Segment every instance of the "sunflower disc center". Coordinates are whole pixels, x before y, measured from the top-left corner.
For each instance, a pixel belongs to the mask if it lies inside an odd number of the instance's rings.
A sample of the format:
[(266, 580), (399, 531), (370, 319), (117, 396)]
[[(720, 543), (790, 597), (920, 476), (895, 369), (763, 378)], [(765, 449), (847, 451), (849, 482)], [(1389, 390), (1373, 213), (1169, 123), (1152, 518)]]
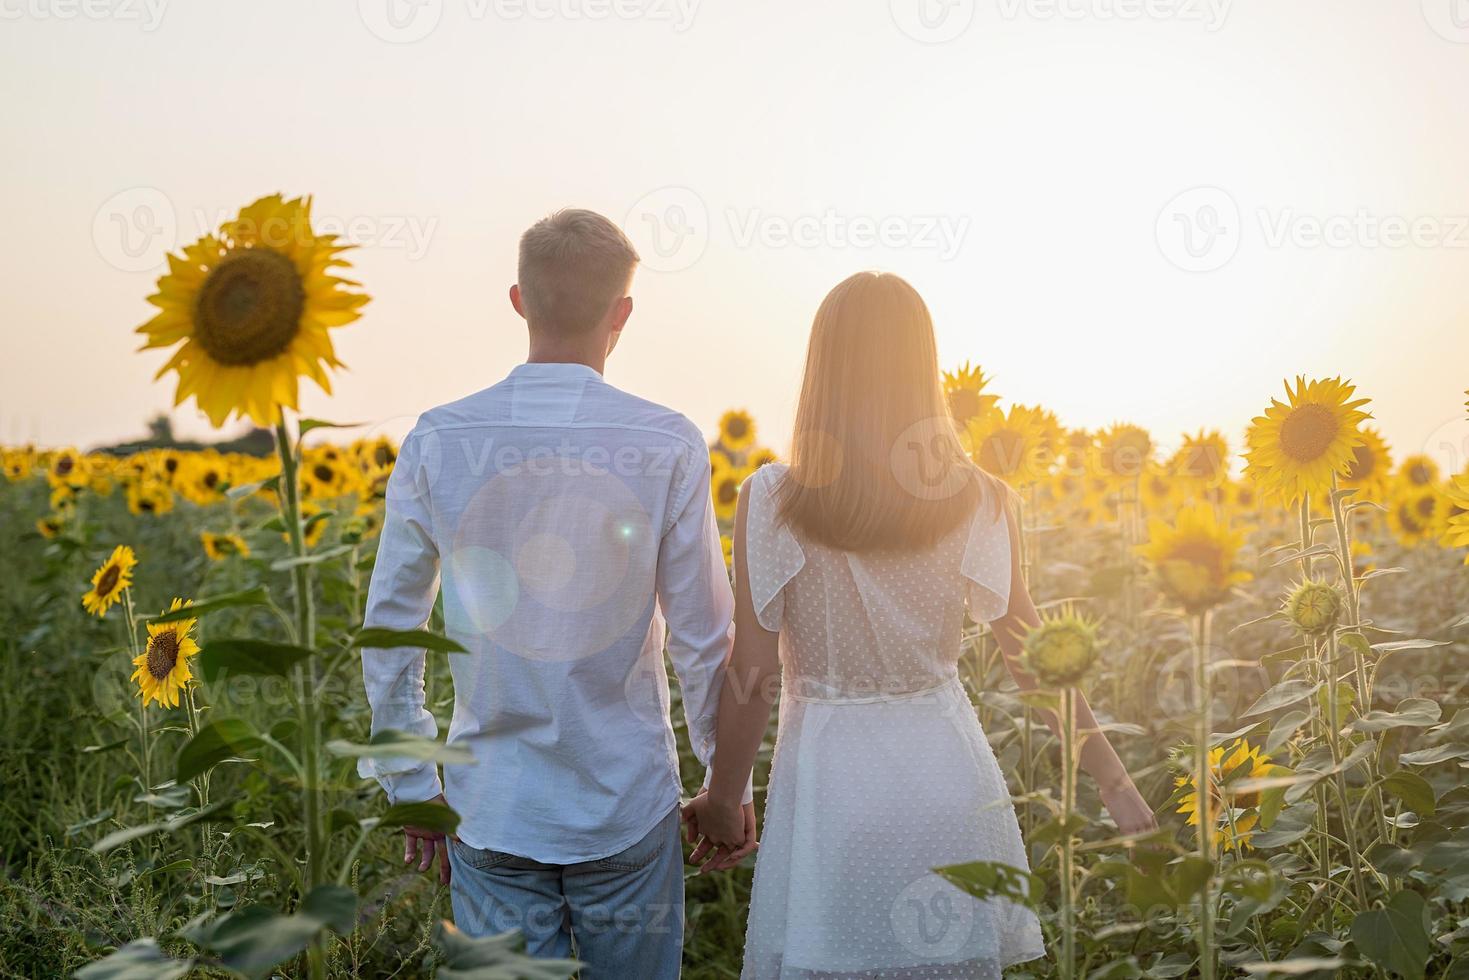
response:
[(283, 353), (298, 333), (305, 300), (304, 287), (293, 263), (285, 255), (262, 247), (233, 251), (210, 273), (200, 290), (196, 311), (196, 339), (213, 360), (228, 366), (252, 365)]
[(1312, 462), (1324, 455), (1335, 439), (1339, 430), (1338, 420), (1329, 408), (1316, 404), (1307, 404), (1297, 407), (1282, 423), (1280, 431), (1280, 442), (1282, 451), (1293, 460), (1300, 462)]
[(152, 639), (147, 650), (147, 669), (150, 675), (157, 680), (161, 681), (167, 678), (174, 668), (178, 660), (179, 648), (177, 636), (173, 631), (156, 634)]
[(1361, 481), (1369, 477), (1375, 471), (1375, 458), (1372, 450), (1364, 444), (1355, 448), (1353, 459), (1348, 469), (1347, 478), (1353, 481)]
[(96, 594), (100, 597), (106, 597), (115, 589), (121, 576), (121, 569), (119, 565), (113, 564), (105, 568), (95, 587)]

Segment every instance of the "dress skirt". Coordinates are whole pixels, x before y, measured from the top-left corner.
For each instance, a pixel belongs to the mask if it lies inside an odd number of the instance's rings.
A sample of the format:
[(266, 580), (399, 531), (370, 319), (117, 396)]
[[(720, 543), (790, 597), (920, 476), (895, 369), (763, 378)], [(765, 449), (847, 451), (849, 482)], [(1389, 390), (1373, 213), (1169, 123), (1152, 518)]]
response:
[(1003, 967), (1045, 955), (1039, 923), (1031, 910), (1003, 899), (975, 900), (931, 871), (935, 867), (980, 859), (1029, 869), (1016, 816), (1004, 778), (961, 683), (956, 677), (924, 691), (870, 698), (826, 698), (788, 689), (781, 702), (778, 734), (753, 888), (742, 977), (746, 980), (845, 980), (899, 978), (999, 980)]

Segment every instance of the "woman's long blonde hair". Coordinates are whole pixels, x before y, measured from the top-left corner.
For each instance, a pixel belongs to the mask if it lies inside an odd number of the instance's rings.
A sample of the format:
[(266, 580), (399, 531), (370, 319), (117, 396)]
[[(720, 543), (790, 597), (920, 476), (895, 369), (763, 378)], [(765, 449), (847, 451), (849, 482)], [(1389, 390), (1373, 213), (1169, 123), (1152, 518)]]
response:
[(1004, 485), (974, 464), (963, 450), (942, 391), (931, 313), (912, 285), (896, 275), (863, 271), (841, 282), (825, 297), (813, 321), (788, 470), (778, 487), (779, 516), (812, 539), (847, 551), (912, 550), (931, 546), (972, 515), (983, 500), (988, 502), (997, 517), (1007, 495)]

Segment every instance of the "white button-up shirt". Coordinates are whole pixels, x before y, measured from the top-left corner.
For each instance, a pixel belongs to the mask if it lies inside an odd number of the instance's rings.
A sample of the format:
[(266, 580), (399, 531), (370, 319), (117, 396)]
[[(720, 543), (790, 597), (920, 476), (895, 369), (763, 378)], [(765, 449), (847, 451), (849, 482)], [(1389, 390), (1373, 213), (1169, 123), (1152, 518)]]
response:
[[(455, 695), (447, 742), (472, 751), (477, 763), (445, 765), (443, 792), (462, 818), (458, 833), (463, 842), (559, 865), (607, 857), (640, 840), (678, 803), (681, 791), (664, 660), (665, 631), (695, 754), (707, 765), (712, 757), (717, 703), (732, 632), (733, 600), (711, 503), (709, 454), (700, 431), (686, 417), (612, 387), (592, 368), (577, 363), (522, 364), (495, 386), (424, 414), (404, 442), (388, 488), (386, 514), (369, 594), (365, 625), (402, 630), (423, 627), (442, 585), (446, 632), (470, 652), (449, 655)], [(424, 651), (411, 649), (363, 650), (364, 677), (374, 733), (389, 728), (435, 738), (438, 726), (424, 703)], [(409, 759), (363, 759), (358, 772), (378, 779), (394, 802), (427, 800), (442, 791), (436, 765)]]

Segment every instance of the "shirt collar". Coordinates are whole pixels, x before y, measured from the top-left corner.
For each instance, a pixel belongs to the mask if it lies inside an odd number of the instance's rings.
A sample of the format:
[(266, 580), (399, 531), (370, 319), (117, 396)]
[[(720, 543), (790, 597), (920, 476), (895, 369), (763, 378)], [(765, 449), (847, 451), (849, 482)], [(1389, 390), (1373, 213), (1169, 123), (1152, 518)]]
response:
[(510, 370), (510, 377), (561, 379), (572, 379), (577, 378), (602, 380), (602, 375), (588, 365), (572, 362), (539, 362), (521, 364)]

